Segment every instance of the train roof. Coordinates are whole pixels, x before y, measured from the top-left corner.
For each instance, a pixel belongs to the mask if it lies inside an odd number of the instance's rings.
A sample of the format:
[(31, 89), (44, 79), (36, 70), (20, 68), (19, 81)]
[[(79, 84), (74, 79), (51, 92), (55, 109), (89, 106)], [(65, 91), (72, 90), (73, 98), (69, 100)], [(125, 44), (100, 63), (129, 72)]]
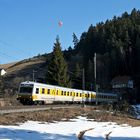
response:
[(116, 96), (117, 94), (113, 92), (107, 92), (109, 93), (105, 92), (98, 92), (95, 94), (101, 95), (105, 95), (112, 96)]
[(56, 85), (52, 85), (41, 83), (36, 82), (32, 81), (24, 81), (26, 82), (21, 82), (21, 84), (32, 84), (36, 86), (41, 86), (52, 87), (52, 88), (56, 87), (66, 90), (64, 89), (75, 90), (78, 92), (89, 92), (90, 93), (95, 91), (93, 91), (83, 90), (71, 88), (58, 86)]

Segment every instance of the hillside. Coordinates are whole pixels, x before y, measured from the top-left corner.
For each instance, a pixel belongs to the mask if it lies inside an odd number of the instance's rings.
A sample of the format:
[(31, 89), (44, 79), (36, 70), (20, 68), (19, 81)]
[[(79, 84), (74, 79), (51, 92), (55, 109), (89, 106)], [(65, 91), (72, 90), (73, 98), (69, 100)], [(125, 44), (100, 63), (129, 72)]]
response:
[(18, 62), (11, 62), (13, 63), (2, 64), (1, 63), (0, 68), (6, 69), (16, 64)]
[(33, 80), (33, 70), (34, 72), (34, 77), (35, 79), (40, 78), (44, 78), (46, 65), (46, 58), (42, 56), (43, 57), (37, 57), (29, 59), (26, 59), (18, 62), (6, 64), (0, 65), (0, 68), (4, 68), (6, 70), (7, 74), (3, 77), (2, 78), (2, 82), (5, 93), (10, 94), (15, 94), (16, 90), (17, 91), (19, 83), (23, 81), (32, 80)]

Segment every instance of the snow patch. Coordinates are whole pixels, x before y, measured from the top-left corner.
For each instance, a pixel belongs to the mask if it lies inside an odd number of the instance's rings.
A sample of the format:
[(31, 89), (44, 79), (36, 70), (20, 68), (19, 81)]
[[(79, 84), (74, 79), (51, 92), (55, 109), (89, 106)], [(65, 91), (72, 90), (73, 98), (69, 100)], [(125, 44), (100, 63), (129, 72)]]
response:
[(79, 132), (87, 129), (94, 128), (93, 130), (87, 131), (84, 135), (84, 140), (101, 140), (105, 139), (106, 134), (110, 133), (109, 137), (113, 140), (118, 140), (116, 139), (123, 140), (140, 140), (140, 135), (139, 133), (140, 127), (132, 127), (126, 124), (120, 125), (115, 124), (117, 123), (109, 122), (103, 122), (89, 121), (86, 117), (82, 117), (80, 116), (75, 119), (71, 119), (70, 121), (64, 121), (52, 123), (47, 123), (35, 121), (28, 121), (18, 126), (11, 126), (13, 125), (8, 126), (0, 125), (0, 140), (25, 140), (23, 139), (30, 140), (77, 140), (77, 136)]

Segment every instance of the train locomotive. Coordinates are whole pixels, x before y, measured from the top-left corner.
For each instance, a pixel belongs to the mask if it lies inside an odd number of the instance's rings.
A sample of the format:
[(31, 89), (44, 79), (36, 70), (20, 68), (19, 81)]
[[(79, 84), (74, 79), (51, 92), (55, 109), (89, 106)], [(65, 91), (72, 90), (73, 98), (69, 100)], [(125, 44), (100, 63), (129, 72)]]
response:
[(45, 84), (31, 81), (20, 82), (18, 93), (17, 96), (17, 100), (18, 100), (23, 104), (45, 104), (61, 102), (62, 103), (88, 103), (113, 102), (117, 102), (117, 95), (113, 93), (97, 93), (93, 91), (82, 90), (69, 88), (52, 85)]

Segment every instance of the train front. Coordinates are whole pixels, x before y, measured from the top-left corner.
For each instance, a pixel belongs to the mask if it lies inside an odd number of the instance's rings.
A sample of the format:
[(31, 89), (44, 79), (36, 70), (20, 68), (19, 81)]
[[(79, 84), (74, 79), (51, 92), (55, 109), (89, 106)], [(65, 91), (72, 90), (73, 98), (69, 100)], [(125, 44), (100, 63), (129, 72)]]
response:
[(34, 84), (29, 82), (22, 82), (19, 87), (19, 88), (17, 96), (17, 100), (18, 100), (23, 104), (32, 104), (33, 103), (32, 98), (32, 96)]

